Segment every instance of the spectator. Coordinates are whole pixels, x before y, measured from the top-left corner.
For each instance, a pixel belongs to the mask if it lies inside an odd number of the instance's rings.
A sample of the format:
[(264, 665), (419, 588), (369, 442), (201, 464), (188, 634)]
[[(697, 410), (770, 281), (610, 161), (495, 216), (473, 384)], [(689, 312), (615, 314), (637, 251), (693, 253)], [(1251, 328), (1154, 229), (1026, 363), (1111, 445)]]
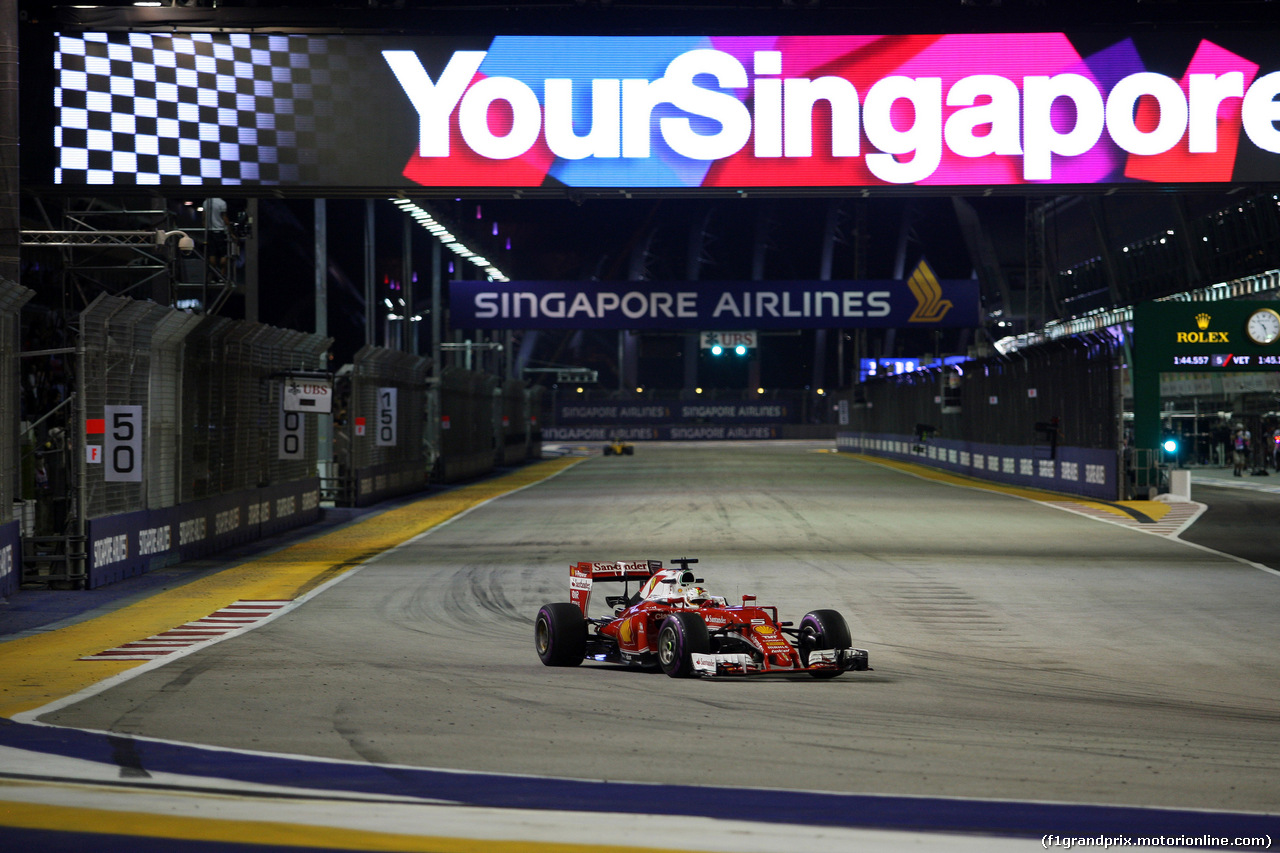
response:
[(203, 203), (207, 241), (206, 253), (209, 264), (222, 279), (227, 277), (228, 240), (226, 214), (227, 208), (225, 200), (216, 197), (207, 199)]
[(1244, 471), (1247, 466), (1250, 455), (1251, 432), (1245, 429), (1242, 424), (1237, 423), (1233, 439), (1233, 450), (1234, 476), (1242, 476)]

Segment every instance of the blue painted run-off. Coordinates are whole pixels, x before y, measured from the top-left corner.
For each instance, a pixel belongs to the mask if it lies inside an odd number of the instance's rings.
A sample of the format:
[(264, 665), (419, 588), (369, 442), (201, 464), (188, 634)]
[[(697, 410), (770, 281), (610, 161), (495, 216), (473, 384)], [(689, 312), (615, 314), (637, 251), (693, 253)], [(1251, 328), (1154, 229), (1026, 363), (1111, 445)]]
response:
[(0, 721), (0, 745), (141, 770), (316, 790), (420, 798), (487, 807), (685, 816), (814, 826), (996, 835), (1039, 839), (1046, 834), (1081, 836), (1174, 836), (1230, 838), (1246, 836), (1280, 838), (1280, 815), (1233, 813), (1154, 808), (808, 792), (747, 788), (592, 781), (371, 765), (220, 750), (67, 729)]

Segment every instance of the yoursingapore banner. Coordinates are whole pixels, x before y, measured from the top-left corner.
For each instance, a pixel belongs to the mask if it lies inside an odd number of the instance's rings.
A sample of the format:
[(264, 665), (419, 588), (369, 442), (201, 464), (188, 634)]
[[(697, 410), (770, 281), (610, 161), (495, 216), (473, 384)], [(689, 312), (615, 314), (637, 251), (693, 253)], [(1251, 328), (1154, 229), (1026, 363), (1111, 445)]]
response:
[(735, 282), (457, 281), (449, 282), (450, 325), (457, 329), (655, 329), (701, 331), (753, 329), (845, 328), (974, 327), (980, 325), (979, 284), (973, 280), (938, 280), (923, 261), (906, 281), (793, 281)]
[(1268, 32), (1115, 36), (1033, 33), (873, 36), (593, 37), (509, 36), (457, 39), (379, 36), (115, 32), (59, 35), (56, 65), (55, 183), (290, 185), (545, 188), (656, 188), (847, 187), (1184, 183), (1280, 180), (1280, 43)]

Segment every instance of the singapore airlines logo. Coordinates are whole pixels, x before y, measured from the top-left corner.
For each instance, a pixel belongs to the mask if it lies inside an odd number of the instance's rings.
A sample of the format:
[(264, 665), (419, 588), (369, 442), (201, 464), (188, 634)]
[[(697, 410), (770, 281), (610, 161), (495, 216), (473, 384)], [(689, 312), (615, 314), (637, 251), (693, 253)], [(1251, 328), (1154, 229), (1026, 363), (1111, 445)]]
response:
[(908, 320), (913, 323), (938, 323), (954, 305), (951, 301), (942, 298), (942, 289), (934, 273), (925, 261), (922, 259), (908, 280), (908, 285), (918, 304)]

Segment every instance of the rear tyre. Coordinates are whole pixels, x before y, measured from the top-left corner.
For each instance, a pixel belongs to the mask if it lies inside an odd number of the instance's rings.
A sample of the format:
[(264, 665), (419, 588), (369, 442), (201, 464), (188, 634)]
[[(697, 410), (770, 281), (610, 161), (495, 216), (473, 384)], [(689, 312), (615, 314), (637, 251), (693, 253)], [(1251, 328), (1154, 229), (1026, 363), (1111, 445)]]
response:
[(634, 455), (634, 446), (624, 446), (623, 451), (624, 455)]
[[(837, 611), (829, 609), (810, 611), (802, 619), (799, 626), (799, 650), (802, 662), (805, 666), (809, 665), (809, 652), (818, 649), (843, 649), (852, 647), (851, 633), (843, 616)], [(814, 678), (834, 678), (843, 672), (839, 669), (810, 672)]]
[(710, 642), (706, 624), (701, 615), (696, 613), (672, 613), (662, 622), (658, 637), (658, 657), (660, 668), (671, 678), (696, 676), (691, 655), (710, 653)]
[(614, 449), (611, 445), (606, 445), (603, 450), (603, 456), (609, 456), (613, 455)]
[(586, 620), (578, 606), (569, 602), (558, 602), (545, 605), (539, 610), (535, 622), (535, 648), (543, 664), (549, 666), (577, 666), (584, 660), (586, 648)]

